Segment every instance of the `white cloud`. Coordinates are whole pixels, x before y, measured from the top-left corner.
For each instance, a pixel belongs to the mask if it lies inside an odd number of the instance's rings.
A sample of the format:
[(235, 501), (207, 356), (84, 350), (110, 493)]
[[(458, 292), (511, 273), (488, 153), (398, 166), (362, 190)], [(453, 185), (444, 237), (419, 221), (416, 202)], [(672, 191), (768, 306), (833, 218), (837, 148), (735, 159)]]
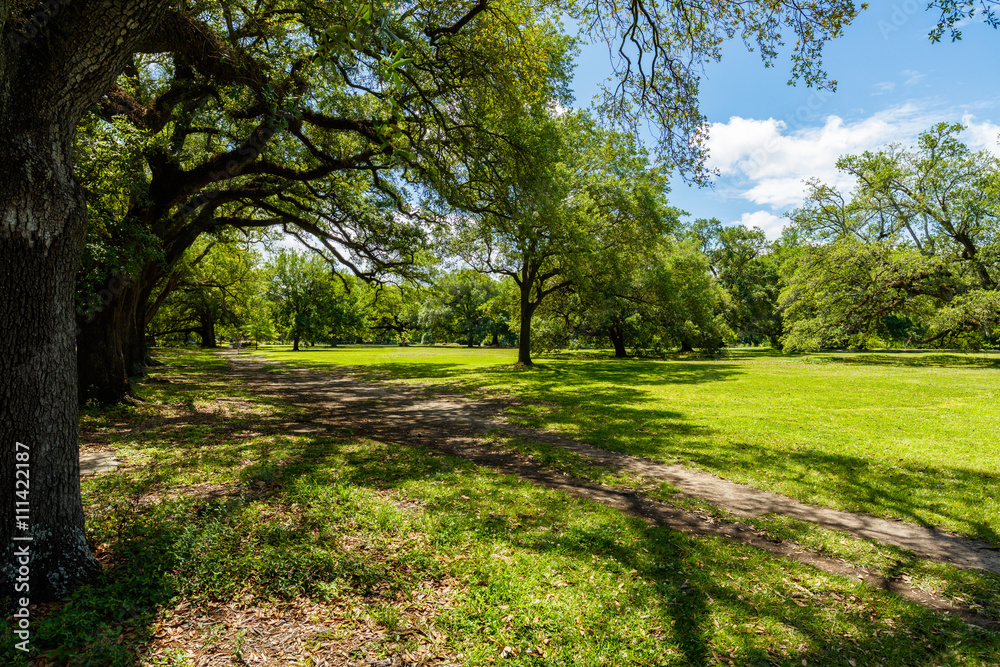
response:
[(969, 147), (975, 150), (985, 149), (1000, 157), (1000, 125), (995, 124), (988, 120), (977, 123), (973, 114), (964, 114), (960, 122), (967, 127), (963, 137)]
[[(778, 213), (802, 202), (805, 180), (814, 178), (849, 191), (854, 182), (838, 171), (834, 165), (840, 156), (878, 149), (890, 143), (913, 144), (918, 134), (943, 121), (954, 122), (962, 112), (956, 109), (929, 110), (914, 103), (882, 110), (864, 119), (847, 121), (836, 115), (829, 115), (821, 126), (799, 126), (793, 120), (731, 118), (728, 122), (711, 124), (709, 133), (710, 166), (719, 171), (719, 185), (726, 189), (736, 189), (741, 197), (759, 206), (769, 206)], [(987, 148), (1000, 155), (997, 139), (1000, 134), (1000, 126), (988, 120), (979, 122), (969, 112), (960, 117), (968, 129), (962, 137), (974, 149)]]
[(926, 74), (913, 70), (904, 70), (900, 73), (907, 79), (904, 81), (904, 85), (909, 86), (916, 84), (924, 78)]
[(752, 213), (743, 213), (741, 219), (731, 224), (740, 224), (748, 228), (757, 227), (764, 231), (768, 238), (773, 240), (779, 237), (783, 228), (787, 222), (786, 218), (781, 217), (767, 211), (759, 210)]
[(895, 89), (896, 85), (894, 82), (880, 82), (873, 85), (877, 92), (873, 94), (878, 95), (891, 92)]

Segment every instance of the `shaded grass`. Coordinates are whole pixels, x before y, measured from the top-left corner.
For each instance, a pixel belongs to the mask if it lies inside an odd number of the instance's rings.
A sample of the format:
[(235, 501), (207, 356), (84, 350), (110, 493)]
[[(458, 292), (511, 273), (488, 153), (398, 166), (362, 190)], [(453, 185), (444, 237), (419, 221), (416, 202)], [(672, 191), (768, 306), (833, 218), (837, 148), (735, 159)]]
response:
[[(352, 655), (359, 661), (421, 650), (409, 630), (419, 622), (405, 613), (406, 604), (443, 582), (451, 582), (433, 617), (419, 621), (441, 634), (440, 645), (463, 664), (560, 665), (776, 665), (921, 664), (978, 665), (1000, 663), (998, 637), (853, 582), (718, 539), (689, 538), (594, 503), (537, 487), (454, 458), (436, 456), (409, 447), (314, 429), (300, 409), (248, 394), (226, 377), (216, 359), (200, 353), (167, 355), (169, 383), (143, 385), (144, 406), (83, 416), (84, 436), (117, 445), (127, 468), (84, 482), (90, 536), (107, 568), (101, 580), (78, 591), (68, 602), (37, 610), (32, 639), (40, 652), (65, 665), (131, 665), (158, 643), (155, 630), (182, 606), (202, 607), (221, 601), (237, 605), (293, 605), (304, 599), (329, 606), (338, 619), (380, 627), (383, 639)], [(0, 662), (16, 660), (6, 623), (0, 629)], [(162, 655), (159, 664), (189, 664), (181, 651)], [(205, 488), (224, 488), (224, 496), (204, 497)]]
[(400, 349), (367, 346), (292, 352), (282, 348), (262, 348), (261, 355), (288, 363), (319, 368), (344, 367), (369, 377), (433, 384), (474, 395), (497, 397), (508, 401), (507, 413), (525, 425), (552, 430), (606, 449), (707, 470), (731, 480), (782, 493), (810, 503), (935, 526), (1000, 545), (1000, 494), (994, 493), (1000, 474), (1000, 401), (996, 400), (998, 354), (842, 353), (783, 355), (768, 351), (734, 349), (721, 359), (617, 360), (592, 354), (539, 357), (539, 368), (528, 370), (511, 367), (514, 351), (443, 348), (407, 348), (412, 357), (393, 356)]

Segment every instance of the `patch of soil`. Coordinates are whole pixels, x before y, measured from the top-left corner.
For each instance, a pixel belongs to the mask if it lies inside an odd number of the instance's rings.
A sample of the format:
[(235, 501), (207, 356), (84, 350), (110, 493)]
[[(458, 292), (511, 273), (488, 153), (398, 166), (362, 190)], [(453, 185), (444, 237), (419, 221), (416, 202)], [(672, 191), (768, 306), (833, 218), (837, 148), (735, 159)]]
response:
[(461, 657), (444, 650), (444, 635), (433, 628), (435, 611), (448, 601), (450, 589), (447, 582), (440, 582), (426, 589), (416, 598), (395, 600), (397, 622), (392, 629), (358, 618), (357, 613), (347, 613), (350, 599), (340, 603), (318, 604), (306, 599), (293, 600), (281, 605), (244, 605), (237, 602), (212, 603), (205, 608), (197, 608), (183, 602), (167, 613), (167, 618), (153, 627), (153, 637), (143, 658), (154, 661), (176, 659), (181, 655), (196, 659), (198, 665), (219, 665), (272, 666), (296, 664), (351, 666), (377, 665), (381, 667), (454, 666), (462, 664)]

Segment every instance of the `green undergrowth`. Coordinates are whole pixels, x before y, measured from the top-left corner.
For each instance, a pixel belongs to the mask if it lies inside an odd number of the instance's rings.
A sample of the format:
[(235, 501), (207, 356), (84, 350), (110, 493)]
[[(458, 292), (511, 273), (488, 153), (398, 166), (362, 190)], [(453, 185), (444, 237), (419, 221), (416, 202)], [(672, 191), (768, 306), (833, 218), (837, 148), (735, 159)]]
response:
[(281, 347), (261, 348), (259, 354), (286, 363), (324, 369), (339, 368), (398, 382), (421, 383), (478, 397), (489, 396), (505, 402), (508, 416), (522, 425), (557, 432), (605, 449), (706, 470), (730, 480), (781, 493), (809, 503), (933, 526), (1000, 545), (1000, 494), (987, 492), (1000, 482), (1000, 395), (997, 391), (1000, 353), (897, 352), (784, 355), (770, 350), (732, 349), (716, 358), (617, 359), (595, 353), (540, 356), (533, 370), (512, 366), (515, 351), (427, 347), (346, 346), (339, 348), (316, 348), (296, 353)]
[[(144, 405), (82, 415), (83, 442), (117, 446), (123, 468), (84, 480), (89, 537), (105, 566), (102, 577), (64, 602), (36, 610), (31, 632), (36, 654), (61, 665), (135, 665), (156, 642), (156, 628), (182, 609), (204, 610), (220, 602), (239, 607), (324, 606), (349, 634), (352, 622), (379, 628), (385, 639), (352, 656), (357, 662), (374, 662), (415, 649), (415, 623), (440, 639), (442, 650), (466, 665), (979, 665), (1000, 664), (1000, 638), (853, 581), (717, 538), (694, 538), (645, 523), (597, 503), (550, 490), (455, 459), (394, 443), (358, 438), (344, 430), (331, 432), (312, 424), (302, 410), (250, 393), (210, 354), (177, 351), (162, 355), (169, 364), (140, 387)], [(6, 620), (0, 628), (0, 664), (19, 664)], [(432, 612), (417, 619), (404, 613), (408, 601), (434, 599)], [(195, 657), (174, 652), (156, 664), (196, 664)]]

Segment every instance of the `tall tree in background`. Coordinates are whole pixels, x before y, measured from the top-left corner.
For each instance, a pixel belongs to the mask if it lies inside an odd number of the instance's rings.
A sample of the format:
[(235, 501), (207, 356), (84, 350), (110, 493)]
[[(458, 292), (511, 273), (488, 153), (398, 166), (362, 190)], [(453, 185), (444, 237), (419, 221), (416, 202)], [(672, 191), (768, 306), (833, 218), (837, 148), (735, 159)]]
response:
[(359, 298), (362, 305), (366, 312), (366, 329), (378, 339), (383, 341), (395, 339), (401, 347), (409, 344), (411, 333), (419, 328), (421, 306), (425, 295), (420, 285), (404, 282), (400, 284), (377, 284), (369, 286)]
[(261, 288), (255, 270), (260, 258), (258, 252), (248, 244), (237, 241), (207, 240), (203, 238), (190, 249), (174, 273), (176, 283), (164, 301), (151, 325), (150, 333), (156, 336), (195, 332), (200, 336), (202, 348), (216, 348), (217, 329), (222, 326), (237, 330), (249, 319), (252, 299), (256, 290)]
[[(454, 249), (479, 272), (510, 277), (519, 289), (519, 364), (531, 366), (531, 323), (535, 312), (547, 297), (576, 285), (585, 285), (590, 274), (599, 273), (612, 256), (632, 252), (662, 235), (671, 220), (663, 197), (666, 187), (662, 175), (648, 166), (645, 154), (623, 135), (599, 130), (588, 115), (578, 112), (552, 116), (544, 109), (520, 119), (524, 129), (516, 133), (521, 143), (508, 153), (498, 169), (503, 176), (492, 185), (469, 187), (471, 195), (460, 208), (470, 212), (458, 218)], [(495, 153), (477, 168), (497, 168)], [(469, 180), (481, 184), (489, 179), (474, 177)]]
[(337, 278), (332, 274), (329, 264), (312, 253), (282, 249), (269, 260), (266, 270), (268, 277), (268, 298), (272, 302), (275, 321), (285, 338), (293, 342), (293, 350), (298, 351), (301, 341), (305, 340), (311, 343), (327, 338), (338, 309)]
[(468, 347), (473, 347), (489, 330), (490, 319), (486, 309), (489, 302), (497, 296), (499, 287), (491, 278), (469, 269), (442, 274), (434, 282), (434, 286), (422, 307), (419, 319), (421, 327), (437, 339), (447, 340), (457, 338), (463, 339)]
[(708, 258), (712, 273), (730, 296), (726, 318), (738, 341), (755, 344), (766, 339), (774, 349), (780, 350), (783, 322), (778, 303), (781, 285), (780, 281), (781, 245), (769, 243), (763, 231), (758, 228), (747, 228), (740, 225), (724, 226), (717, 218), (696, 220), (688, 232)]
[(808, 202), (793, 215), (796, 229), (813, 243), (790, 269), (789, 284), (781, 298), (790, 322), (787, 340), (795, 346), (807, 348), (840, 344), (869, 345), (887, 341), (901, 317), (906, 323), (900, 343), (978, 345), (996, 336), (1000, 318), (1000, 292), (996, 291), (1000, 268), (1000, 161), (985, 151), (973, 152), (958, 139), (962, 126), (942, 124), (920, 135), (916, 148), (892, 147), (839, 159), (838, 168), (856, 179), (856, 190), (849, 196), (818, 182), (811, 183)]

